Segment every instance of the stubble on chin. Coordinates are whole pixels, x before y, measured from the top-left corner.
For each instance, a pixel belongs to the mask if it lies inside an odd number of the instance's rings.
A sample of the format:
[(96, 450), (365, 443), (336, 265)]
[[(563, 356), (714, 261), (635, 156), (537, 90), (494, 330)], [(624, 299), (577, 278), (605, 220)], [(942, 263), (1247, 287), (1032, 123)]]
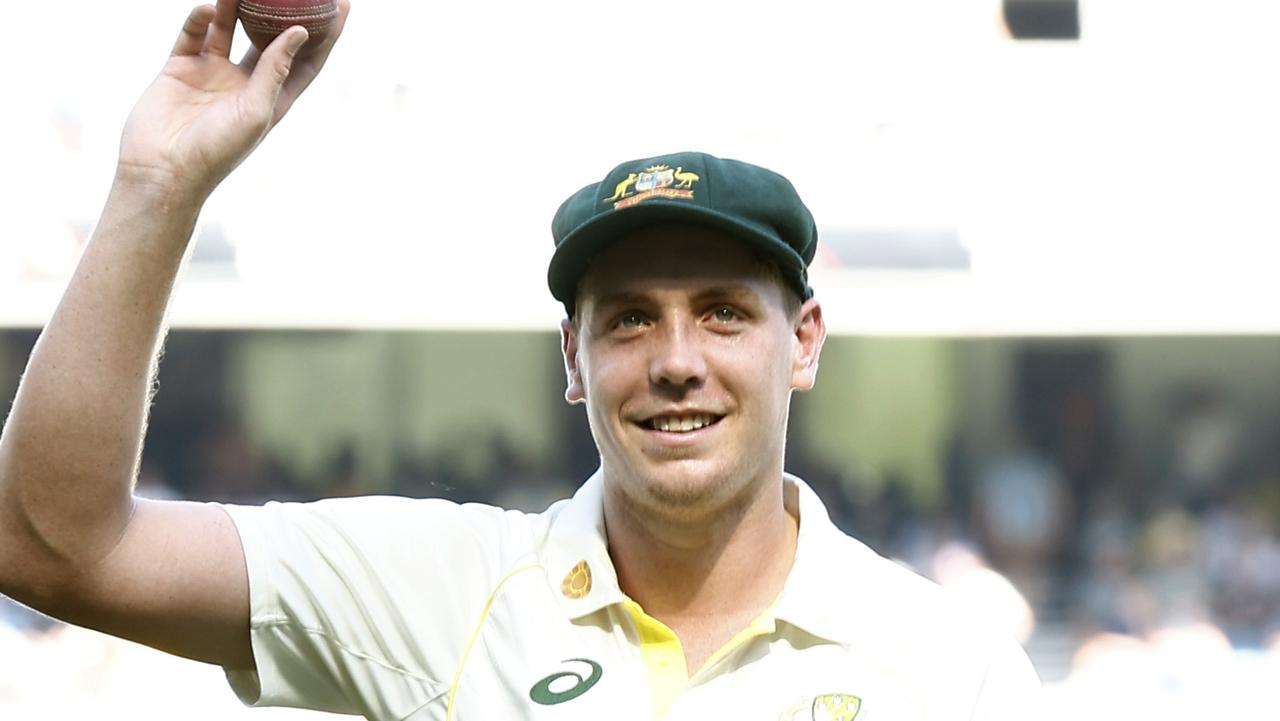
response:
[(691, 522), (702, 518), (721, 517), (738, 503), (734, 497), (732, 479), (725, 474), (703, 471), (683, 474), (676, 472), (661, 474), (633, 473), (619, 479), (616, 488), (618, 498), (633, 516), (661, 518), (673, 522)]

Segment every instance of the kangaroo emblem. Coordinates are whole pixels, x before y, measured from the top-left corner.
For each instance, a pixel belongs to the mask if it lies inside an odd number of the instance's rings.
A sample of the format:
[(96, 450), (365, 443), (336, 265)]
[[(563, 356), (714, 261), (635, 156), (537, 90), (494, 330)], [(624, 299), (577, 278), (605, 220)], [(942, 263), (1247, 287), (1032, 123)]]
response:
[(682, 166), (677, 168), (674, 174), (674, 178), (678, 181), (674, 187), (679, 188), (692, 188), (692, 184), (700, 180), (700, 176), (692, 172), (684, 172)]
[(627, 178), (617, 184), (614, 195), (606, 199), (602, 202), (609, 202), (621, 199), (627, 195), (630, 187), (636, 183), (639, 176), (635, 173), (630, 173)]

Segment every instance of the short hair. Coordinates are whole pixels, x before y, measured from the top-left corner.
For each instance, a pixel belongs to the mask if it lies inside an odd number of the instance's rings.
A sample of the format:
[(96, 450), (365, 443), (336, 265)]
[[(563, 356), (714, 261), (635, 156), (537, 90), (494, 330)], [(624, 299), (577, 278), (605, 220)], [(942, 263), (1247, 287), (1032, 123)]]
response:
[(782, 291), (783, 307), (786, 318), (790, 321), (796, 321), (804, 301), (800, 294), (788, 280), (786, 275), (774, 259), (761, 254), (755, 254), (756, 262), (765, 276), (770, 278), (779, 285)]

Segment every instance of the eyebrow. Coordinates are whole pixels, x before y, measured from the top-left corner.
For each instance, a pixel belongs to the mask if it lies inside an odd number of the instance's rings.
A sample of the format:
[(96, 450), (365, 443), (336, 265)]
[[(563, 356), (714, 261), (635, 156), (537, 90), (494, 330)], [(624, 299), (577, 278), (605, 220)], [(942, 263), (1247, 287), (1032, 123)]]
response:
[(642, 294), (633, 292), (620, 292), (601, 296), (596, 299), (595, 305), (599, 307), (608, 307), (634, 305), (640, 305), (650, 302), (648, 298)]
[(700, 300), (709, 298), (720, 297), (735, 297), (748, 296), (752, 298), (758, 298), (760, 293), (748, 286), (735, 284), (735, 285), (714, 286), (696, 294), (695, 298)]
[(698, 305), (702, 305), (717, 301), (731, 301), (740, 306), (747, 306), (746, 310), (763, 302), (763, 299), (757, 291), (746, 285), (725, 285), (721, 286), (714, 286), (701, 291), (694, 295), (693, 302)]
[[(703, 302), (710, 299), (719, 298), (740, 298), (746, 296), (754, 299), (759, 297), (758, 293), (747, 285), (733, 284), (731, 285), (719, 285), (704, 289), (696, 293), (693, 297), (695, 302)], [(606, 307), (633, 305), (644, 305), (652, 302), (651, 298), (642, 293), (631, 291), (624, 291), (601, 296), (596, 302), (597, 306)]]

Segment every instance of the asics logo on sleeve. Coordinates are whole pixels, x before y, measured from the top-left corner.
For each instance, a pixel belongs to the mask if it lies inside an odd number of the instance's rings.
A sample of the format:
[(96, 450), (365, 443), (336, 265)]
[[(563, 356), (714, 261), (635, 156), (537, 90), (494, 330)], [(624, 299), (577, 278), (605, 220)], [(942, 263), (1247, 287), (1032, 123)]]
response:
[(590, 690), (602, 678), (602, 667), (596, 662), (586, 659), (569, 659), (562, 662), (568, 664), (572, 663), (585, 664), (590, 667), (590, 674), (585, 677), (575, 671), (569, 670), (557, 672), (542, 679), (531, 688), (529, 693), (531, 700), (540, 705), (556, 705), (575, 699)]

